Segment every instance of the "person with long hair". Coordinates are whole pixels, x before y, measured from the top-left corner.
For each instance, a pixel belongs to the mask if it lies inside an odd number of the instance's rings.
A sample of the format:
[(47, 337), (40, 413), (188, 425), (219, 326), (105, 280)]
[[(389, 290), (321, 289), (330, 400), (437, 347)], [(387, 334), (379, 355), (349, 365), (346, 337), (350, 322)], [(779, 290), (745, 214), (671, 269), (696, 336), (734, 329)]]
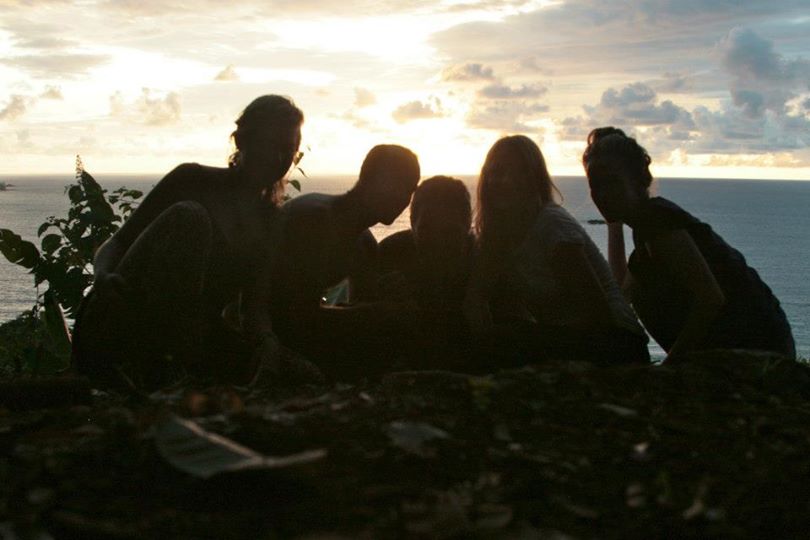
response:
[[(121, 228), (96, 252), (94, 263), (94, 284), (77, 316), (73, 345), (73, 360), (78, 371), (118, 384), (123, 383), (148, 388), (171, 382), (179, 372), (243, 382), (250, 378), (256, 359), (245, 362), (228, 362), (228, 357), (252, 357), (253, 351), (274, 351), (274, 338), (264, 299), (249, 291), (258, 283), (257, 271), (277, 246), (267, 239), (275, 237), (286, 175), (299, 154), (303, 113), (289, 98), (266, 94), (253, 100), (238, 117), (232, 137), (236, 149), (225, 168), (189, 163), (179, 165), (160, 180)], [(222, 318), (226, 307), (239, 301), (243, 297), (236, 339), (232, 339), (233, 327)]]
[[(794, 357), (795, 347), (790, 327), (777, 299), (755, 270), (749, 267), (741, 253), (726, 243), (712, 228), (667, 199), (649, 195), (653, 178), (649, 169), (651, 158), (645, 149), (621, 130), (613, 127), (601, 127), (590, 132), (582, 159), (594, 202), (608, 223), (608, 246), (611, 268), (648, 331), (667, 353), (667, 360), (671, 361), (690, 351), (713, 348), (738, 348), (771, 351)], [(628, 261), (625, 256), (623, 224), (632, 228), (634, 248)]]
[[(525, 344), (524, 356), (593, 361), (602, 364), (649, 362), (646, 336), (612, 276), (606, 261), (579, 222), (554, 200), (559, 193), (551, 178), (541, 151), (531, 139), (520, 134), (498, 139), (488, 153), (479, 178), (475, 226), (479, 250), (478, 261), (467, 299), (468, 320), (474, 328), (483, 329), (493, 326), (512, 333), (518, 328), (525, 328), (519, 341)], [(514, 337), (500, 340), (500, 346), (509, 346)]]

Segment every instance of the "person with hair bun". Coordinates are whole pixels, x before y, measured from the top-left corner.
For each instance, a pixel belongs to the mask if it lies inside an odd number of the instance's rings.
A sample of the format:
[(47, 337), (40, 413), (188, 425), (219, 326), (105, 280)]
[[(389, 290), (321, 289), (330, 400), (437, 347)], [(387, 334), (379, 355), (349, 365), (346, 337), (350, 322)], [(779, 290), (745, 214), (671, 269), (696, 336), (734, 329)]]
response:
[(479, 252), (465, 303), (465, 311), (471, 327), (484, 337), (489, 329), (493, 338), (493, 357), (506, 362), (524, 362), (539, 358), (588, 361), (604, 365), (648, 362), (647, 337), (612, 276), (607, 263), (580, 223), (555, 201), (554, 194), (558, 192), (551, 178), (541, 151), (531, 139), (520, 134), (499, 139), (489, 151), (480, 174), (475, 222)]
[[(771, 351), (795, 358), (795, 347), (790, 327), (778, 300), (756, 271), (748, 266), (742, 254), (730, 246), (710, 227), (667, 199), (649, 196), (653, 178), (649, 169), (651, 158), (644, 148), (621, 130), (613, 127), (601, 127), (590, 132), (582, 160), (587, 176), (593, 201), (608, 223), (608, 257), (612, 270), (648, 331), (667, 353), (667, 361), (673, 361), (689, 351), (716, 348), (736, 348)], [(624, 223), (632, 229), (635, 250), (626, 260), (623, 227)]]
[[(288, 97), (264, 94), (250, 103), (239, 116), (232, 136), (235, 148), (226, 169), (191, 163), (180, 164), (159, 181), (120, 229), (98, 249), (94, 261), (94, 284), (77, 316), (73, 345), (73, 359), (78, 371), (118, 384), (123, 383), (150, 389), (171, 382), (178, 372), (236, 382), (248, 382), (261, 355), (275, 351), (275, 339), (260, 296), (249, 291), (259, 283), (257, 272), (277, 246), (267, 240), (274, 237), (287, 172), (298, 158), (303, 114)], [(238, 301), (243, 292), (239, 328), (229, 326), (223, 317), (224, 309)]]

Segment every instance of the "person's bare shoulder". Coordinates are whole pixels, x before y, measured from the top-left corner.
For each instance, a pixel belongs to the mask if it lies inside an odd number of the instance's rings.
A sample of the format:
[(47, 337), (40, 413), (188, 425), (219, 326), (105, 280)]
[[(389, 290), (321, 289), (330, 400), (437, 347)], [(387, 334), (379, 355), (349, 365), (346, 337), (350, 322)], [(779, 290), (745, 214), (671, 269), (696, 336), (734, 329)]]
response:
[(193, 194), (199, 194), (217, 187), (227, 175), (227, 169), (220, 169), (189, 162), (178, 165), (162, 178), (156, 187), (157, 194), (162, 192), (180, 194), (193, 198)]
[(336, 196), (317, 193), (300, 195), (284, 203), (281, 208), (288, 228), (292, 230), (308, 232), (314, 230), (323, 230), (331, 227), (333, 203), (337, 198)]

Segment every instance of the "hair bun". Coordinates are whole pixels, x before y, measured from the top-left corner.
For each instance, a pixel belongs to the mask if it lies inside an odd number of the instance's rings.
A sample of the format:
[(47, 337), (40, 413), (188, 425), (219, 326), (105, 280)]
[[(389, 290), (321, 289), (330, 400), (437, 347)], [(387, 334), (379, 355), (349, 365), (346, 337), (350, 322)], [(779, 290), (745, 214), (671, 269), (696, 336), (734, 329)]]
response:
[(604, 138), (613, 135), (617, 135), (624, 138), (628, 138), (623, 130), (612, 126), (607, 126), (594, 129), (589, 133), (587, 140), (588, 145), (591, 146), (597, 143)]

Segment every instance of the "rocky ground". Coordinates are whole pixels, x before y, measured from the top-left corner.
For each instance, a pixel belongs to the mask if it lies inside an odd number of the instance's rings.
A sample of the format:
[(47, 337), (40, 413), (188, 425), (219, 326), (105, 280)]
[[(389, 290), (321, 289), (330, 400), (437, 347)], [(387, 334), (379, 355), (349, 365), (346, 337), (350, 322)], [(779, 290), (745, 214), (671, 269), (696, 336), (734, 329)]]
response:
[[(547, 363), (480, 376), (438, 371), (393, 372), (376, 381), (260, 391), (235, 388), (178, 388), (156, 393), (145, 400), (93, 390), (82, 380), (39, 381), (7, 378), (0, 388), (0, 537), (7, 538), (528, 538), (798, 538), (810, 535), (810, 367), (773, 357), (731, 352), (698, 353), (682, 366), (599, 368), (583, 363)], [(298, 463), (285, 464), (254, 457), (298, 455)]]

